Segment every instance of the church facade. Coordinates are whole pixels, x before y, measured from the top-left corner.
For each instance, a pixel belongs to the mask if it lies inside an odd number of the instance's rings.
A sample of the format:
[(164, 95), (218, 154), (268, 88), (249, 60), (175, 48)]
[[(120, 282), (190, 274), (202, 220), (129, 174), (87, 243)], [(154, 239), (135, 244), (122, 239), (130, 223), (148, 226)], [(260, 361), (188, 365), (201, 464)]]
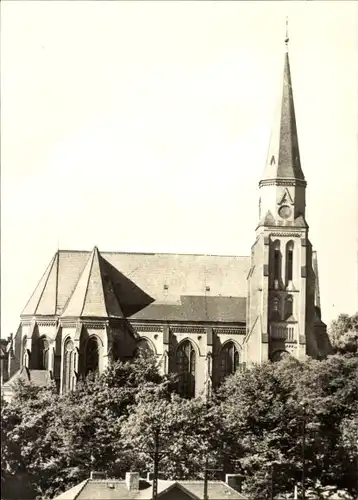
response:
[(159, 359), (163, 373), (173, 372), (178, 374), (178, 391), (186, 397), (204, 394), (220, 384), (224, 377), (245, 365), (279, 359), (285, 352), (300, 359), (307, 355), (320, 359), (331, 351), (325, 325), (321, 319), (317, 256), (310, 243), (305, 213), (306, 182), (300, 160), (288, 50), (286, 45), (281, 100), (274, 120), (268, 156), (263, 176), (259, 183), (259, 217), (254, 242), (249, 257), (205, 255), (104, 252), (95, 247), (92, 252), (59, 250), (53, 257), (23, 311), (18, 331), (9, 341), (2, 357), (6, 368), (3, 389), (10, 392), (11, 382), (21, 376), (45, 386), (53, 378), (61, 393), (74, 389), (78, 380), (92, 370), (103, 371), (114, 359), (129, 360), (141, 349), (152, 351)]

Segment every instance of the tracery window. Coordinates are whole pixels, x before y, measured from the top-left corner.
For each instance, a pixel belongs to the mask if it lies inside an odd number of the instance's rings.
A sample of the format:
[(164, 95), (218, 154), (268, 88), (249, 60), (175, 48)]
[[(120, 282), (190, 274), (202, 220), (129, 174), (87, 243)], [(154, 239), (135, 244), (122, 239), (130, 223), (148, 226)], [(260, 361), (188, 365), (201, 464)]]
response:
[(292, 316), (293, 312), (293, 300), (292, 296), (288, 296), (285, 301), (285, 319), (287, 319)]
[(46, 337), (40, 337), (38, 341), (38, 368), (41, 370), (48, 370), (49, 368), (49, 343)]
[(71, 339), (67, 339), (64, 346), (63, 370), (63, 392), (68, 392), (73, 388), (74, 366), (74, 357), (75, 353), (74, 348), (74, 344)]
[(239, 352), (237, 348), (234, 343), (235, 342), (230, 341), (225, 344), (222, 348), (220, 352), (220, 382), (226, 377), (236, 372), (239, 367)]
[(286, 254), (287, 278), (287, 282), (292, 281), (293, 277), (293, 242), (289, 241), (286, 246)]
[(154, 354), (153, 349), (150, 343), (147, 339), (143, 338), (142, 338), (138, 340), (137, 345), (137, 352), (144, 355), (147, 354)]
[(278, 240), (274, 242), (273, 251), (273, 268), (274, 280), (280, 280), (281, 276), (281, 258), (280, 243)]
[(272, 300), (272, 304), (271, 319), (274, 321), (280, 321), (281, 319), (280, 305), (280, 301), (279, 297), (274, 297)]
[(86, 363), (86, 375), (90, 372), (94, 372), (98, 371), (99, 365), (99, 347), (98, 342), (96, 337), (90, 337), (87, 342), (86, 347), (86, 357), (85, 355)]
[(187, 398), (191, 398), (195, 396), (195, 381), (196, 359), (196, 353), (194, 348), (192, 344), (189, 340), (185, 340), (178, 346), (176, 354), (176, 362), (177, 372), (179, 376), (178, 385), (178, 391), (181, 396)]

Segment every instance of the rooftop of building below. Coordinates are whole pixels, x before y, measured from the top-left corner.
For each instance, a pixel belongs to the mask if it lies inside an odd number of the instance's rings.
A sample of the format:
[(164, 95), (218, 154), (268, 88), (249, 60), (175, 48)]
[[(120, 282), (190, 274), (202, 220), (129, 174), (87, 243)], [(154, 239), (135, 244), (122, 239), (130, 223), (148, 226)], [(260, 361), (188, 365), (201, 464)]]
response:
[[(124, 480), (108, 478), (104, 472), (96, 472), (92, 471), (89, 478), (56, 497), (54, 500), (82, 500), (86, 499), (107, 500), (141, 499), (146, 500), (150, 500), (154, 498), (153, 493), (153, 473), (148, 473), (146, 478), (142, 478), (138, 472), (127, 472)], [(206, 484), (203, 480), (169, 480), (157, 479), (157, 493), (156, 498), (164, 500), (205, 500), (223, 500), (229, 498), (233, 500), (246, 500), (245, 496), (241, 494), (241, 475), (237, 474), (226, 474), (225, 481), (216, 481), (208, 480)]]

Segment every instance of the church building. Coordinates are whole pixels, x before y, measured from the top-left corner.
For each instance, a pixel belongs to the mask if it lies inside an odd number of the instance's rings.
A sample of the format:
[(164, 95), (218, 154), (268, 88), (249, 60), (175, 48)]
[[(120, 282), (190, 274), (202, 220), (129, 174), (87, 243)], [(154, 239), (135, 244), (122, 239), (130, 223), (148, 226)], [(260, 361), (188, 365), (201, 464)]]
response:
[(306, 355), (316, 358), (322, 358), (331, 350), (325, 326), (321, 320), (317, 257), (309, 239), (309, 230), (305, 215), (306, 183), (300, 160), (288, 50), (288, 39), (286, 39), (281, 98), (273, 124), (267, 160), (259, 186), (259, 199), (253, 202), (253, 210), (259, 204), (259, 216), (250, 256), (244, 257), (235, 256), (106, 252), (94, 247), (91, 252), (59, 250), (53, 257), (20, 316), (20, 326), (4, 350), (4, 394), (9, 393), (12, 381), (20, 376), (44, 386), (54, 379), (61, 393), (74, 389), (78, 380), (93, 370), (103, 371), (113, 359), (127, 360), (135, 356), (139, 349), (151, 351), (157, 356), (163, 373), (173, 372), (178, 374), (178, 390), (185, 398), (207, 393), (219, 385), (224, 378), (242, 366), (277, 360), (287, 353), (301, 360)]

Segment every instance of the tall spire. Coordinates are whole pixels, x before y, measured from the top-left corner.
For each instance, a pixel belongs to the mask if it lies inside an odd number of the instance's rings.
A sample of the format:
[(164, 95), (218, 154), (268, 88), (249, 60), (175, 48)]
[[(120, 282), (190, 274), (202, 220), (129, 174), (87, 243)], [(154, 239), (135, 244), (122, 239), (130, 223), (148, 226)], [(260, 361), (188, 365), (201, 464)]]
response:
[(286, 17), (285, 47), (283, 79), (279, 102), (273, 124), (270, 143), (265, 170), (260, 185), (264, 180), (283, 179), (295, 179), (304, 181), (304, 175), (301, 168), (295, 114), (290, 67), (289, 56), (289, 51), (288, 20)]

